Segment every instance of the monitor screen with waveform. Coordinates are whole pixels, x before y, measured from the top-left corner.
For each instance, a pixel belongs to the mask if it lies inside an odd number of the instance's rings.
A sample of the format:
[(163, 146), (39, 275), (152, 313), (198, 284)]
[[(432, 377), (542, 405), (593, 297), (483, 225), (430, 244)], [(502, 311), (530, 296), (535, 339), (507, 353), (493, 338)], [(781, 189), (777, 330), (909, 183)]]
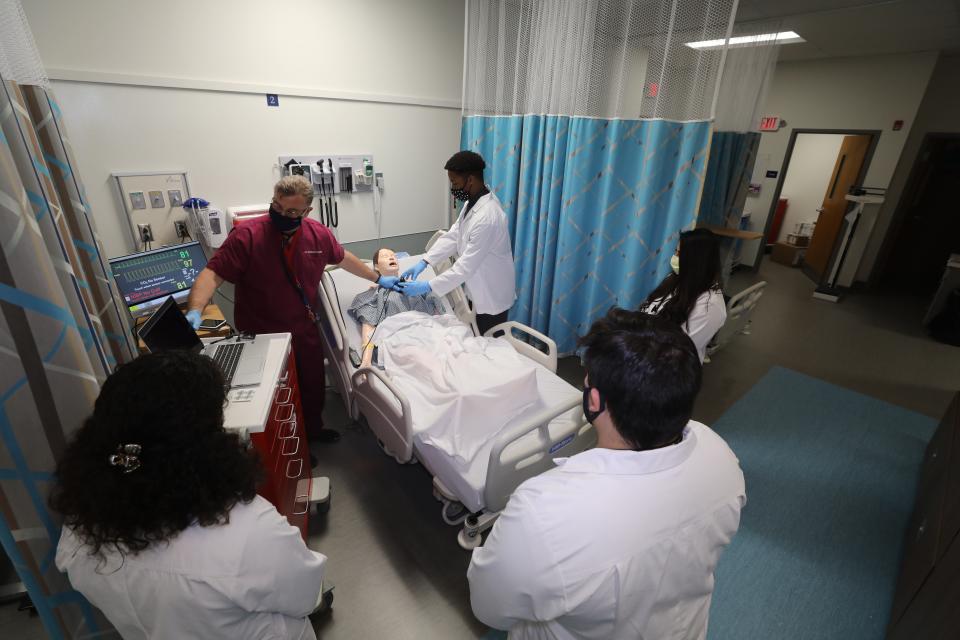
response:
[(206, 266), (206, 259), (198, 242), (192, 242), (111, 259), (110, 264), (113, 276), (119, 291), (134, 318), (148, 315), (169, 296), (173, 295), (178, 304), (185, 302), (195, 279)]

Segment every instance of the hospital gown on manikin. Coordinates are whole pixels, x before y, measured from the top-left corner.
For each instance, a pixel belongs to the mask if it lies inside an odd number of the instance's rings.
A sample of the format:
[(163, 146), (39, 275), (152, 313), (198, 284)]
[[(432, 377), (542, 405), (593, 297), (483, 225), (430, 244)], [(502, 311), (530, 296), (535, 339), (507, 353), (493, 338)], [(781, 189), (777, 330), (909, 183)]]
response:
[(377, 326), (385, 319), (397, 314), (408, 311), (417, 311), (433, 315), (441, 314), (443, 310), (437, 297), (433, 295), (419, 296), (408, 296), (379, 287), (374, 287), (356, 295), (348, 310), (349, 315), (359, 323)]

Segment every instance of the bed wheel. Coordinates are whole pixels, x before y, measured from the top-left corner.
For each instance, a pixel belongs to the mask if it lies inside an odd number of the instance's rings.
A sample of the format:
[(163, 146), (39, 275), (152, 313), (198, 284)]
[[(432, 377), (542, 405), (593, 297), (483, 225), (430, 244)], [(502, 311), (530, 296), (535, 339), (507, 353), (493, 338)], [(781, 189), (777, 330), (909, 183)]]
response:
[(334, 599), (334, 586), (326, 582), (323, 586), (323, 591), (320, 602), (314, 611), (309, 616), (314, 624), (330, 612)]
[(462, 548), (469, 551), (474, 549), (480, 546), (482, 541), (482, 533), (478, 531), (472, 536), (469, 535), (465, 529), (458, 532), (458, 542)]
[(445, 523), (449, 525), (454, 526), (461, 524), (465, 520), (469, 513), (465, 506), (461, 502), (444, 501), (442, 512), (442, 518)]
[(317, 502), (315, 506), (315, 511), (317, 515), (321, 515), (326, 514), (330, 511), (331, 503), (331, 498), (329, 498), (322, 502)]

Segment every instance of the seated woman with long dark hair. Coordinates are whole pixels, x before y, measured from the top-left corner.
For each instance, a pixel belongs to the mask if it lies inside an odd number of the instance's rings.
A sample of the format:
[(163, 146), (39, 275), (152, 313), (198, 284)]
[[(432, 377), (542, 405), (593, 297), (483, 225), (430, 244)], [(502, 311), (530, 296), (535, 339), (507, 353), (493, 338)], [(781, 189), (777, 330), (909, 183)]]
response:
[(224, 430), (225, 387), (221, 372), (210, 359), (187, 352), (171, 351), (146, 355), (120, 367), (105, 381), (94, 410), (59, 459), (49, 505), (65, 518), (56, 558), (57, 567), (68, 574), (71, 584), (101, 610), (125, 639), (168, 639), (315, 638), (308, 616), (318, 605), (326, 557), (307, 548), (300, 535), (273, 506), (255, 493), (259, 463), (243, 447), (236, 434)]
[(707, 229), (696, 229), (681, 233), (677, 252), (670, 262), (673, 270), (647, 298), (639, 310), (666, 318), (681, 326), (695, 344), (701, 361), (705, 358), (707, 345), (724, 323), (726, 319), (726, 307), (721, 287), (721, 260), (717, 236)]

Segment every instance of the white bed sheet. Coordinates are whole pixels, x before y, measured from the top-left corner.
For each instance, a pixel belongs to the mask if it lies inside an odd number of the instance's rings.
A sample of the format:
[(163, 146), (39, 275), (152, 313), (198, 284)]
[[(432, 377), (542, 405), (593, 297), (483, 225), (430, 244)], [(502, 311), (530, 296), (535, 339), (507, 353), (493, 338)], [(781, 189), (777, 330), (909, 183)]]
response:
[(535, 414), (546, 408), (541, 381), (546, 371), (532, 360), (520, 354), (505, 340), (474, 337), (472, 330), (452, 315), (433, 316), (419, 312), (405, 312), (387, 318), (380, 323), (374, 336), (386, 373), (408, 401), (413, 422), (425, 441), (466, 462), (472, 460), (484, 443), (516, 420)]
[[(485, 507), (483, 495), (493, 440), (492, 436), (479, 448), (471, 460), (462, 460), (429, 443), (414, 419), (414, 446), (417, 456), (427, 469), (449, 489), (459, 497), (461, 502), (472, 512), (480, 511)], [(346, 313), (355, 295), (368, 288), (369, 283), (339, 268), (331, 272), (338, 298), (337, 302), (346, 326), (348, 343), (359, 350), (361, 340), (358, 324)], [(551, 371), (531, 361), (537, 368), (537, 382), (542, 406), (553, 406), (581, 395), (581, 391), (572, 386)], [(580, 420), (581, 410), (577, 408), (560, 415), (551, 422), (548, 428), (553, 437)], [(531, 433), (512, 444), (511, 453), (535, 454), (541, 448), (536, 433)], [(370, 377), (370, 384), (380, 392), (381, 397), (400, 411), (400, 404), (390, 390), (375, 377)], [(411, 256), (399, 260), (401, 271), (417, 262), (421, 256)], [(503, 428), (508, 429), (525, 416), (521, 415), (507, 423)], [(419, 279), (430, 278), (432, 269), (429, 268)], [(558, 457), (565, 456), (561, 449), (551, 455)], [(450, 309), (449, 301), (443, 298), (445, 308)]]
[[(473, 513), (485, 509), (484, 493), (490, 452), (493, 445), (492, 437), (483, 445), (471, 461), (465, 462), (430, 444), (419, 433), (414, 436), (414, 449), (422, 464), (459, 498), (462, 503)], [(547, 406), (556, 405), (572, 397), (579, 397), (581, 392), (550, 371), (540, 365), (535, 365), (542, 371), (537, 373), (541, 380), (542, 399)], [(552, 437), (557, 437), (564, 431), (581, 422), (582, 411), (578, 407), (560, 415), (549, 423), (548, 429)], [(536, 433), (530, 433), (515, 442), (509, 449), (510, 454), (534, 454), (542, 449)], [(563, 448), (552, 453), (550, 457), (562, 457), (566, 455)]]

